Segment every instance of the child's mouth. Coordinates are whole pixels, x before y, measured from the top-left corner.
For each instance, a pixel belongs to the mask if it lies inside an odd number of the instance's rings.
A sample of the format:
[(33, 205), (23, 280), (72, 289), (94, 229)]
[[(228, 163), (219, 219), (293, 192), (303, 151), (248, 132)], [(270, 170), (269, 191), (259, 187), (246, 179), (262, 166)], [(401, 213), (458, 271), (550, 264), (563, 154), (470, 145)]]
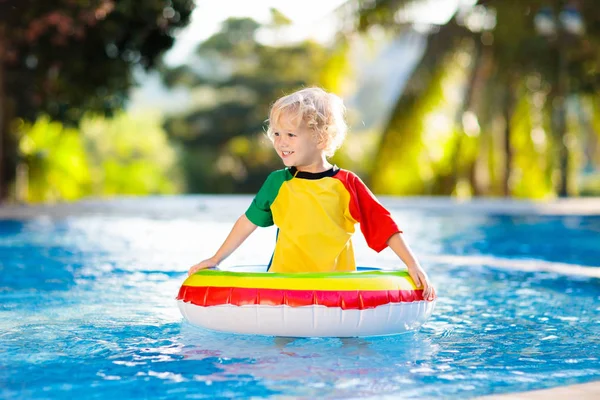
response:
[(282, 151), (281, 153), (284, 158), (294, 153), (292, 152), (294, 151)]

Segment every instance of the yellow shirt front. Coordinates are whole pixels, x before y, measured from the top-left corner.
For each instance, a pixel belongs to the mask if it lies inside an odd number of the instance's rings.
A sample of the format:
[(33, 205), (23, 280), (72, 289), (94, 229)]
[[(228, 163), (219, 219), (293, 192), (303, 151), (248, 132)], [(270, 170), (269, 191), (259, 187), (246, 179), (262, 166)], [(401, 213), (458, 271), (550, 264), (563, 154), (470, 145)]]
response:
[(379, 252), (386, 247), (389, 237), (399, 231), (390, 214), (376, 199), (360, 179), (353, 173), (335, 167), (327, 171), (315, 174), (299, 171), (293, 168), (276, 171), (270, 174), (245, 214), (250, 221), (259, 226), (269, 226), (275, 224), (279, 229), (275, 249), (270, 267), (270, 272), (315, 272), (352, 271), (356, 269), (354, 254), (351, 238), (355, 231), (355, 223), (360, 222), (362, 231), (370, 247)]

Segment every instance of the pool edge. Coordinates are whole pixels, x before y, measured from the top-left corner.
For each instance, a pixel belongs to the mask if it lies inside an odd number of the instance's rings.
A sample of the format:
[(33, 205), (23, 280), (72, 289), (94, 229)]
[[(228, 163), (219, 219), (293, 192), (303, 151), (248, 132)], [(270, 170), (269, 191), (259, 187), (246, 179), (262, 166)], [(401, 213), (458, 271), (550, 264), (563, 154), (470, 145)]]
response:
[(587, 400), (595, 400), (600, 398), (600, 380), (587, 383), (556, 387), (555, 388), (529, 391), (485, 396), (476, 398), (475, 400), (548, 400), (570, 398), (568, 399)]

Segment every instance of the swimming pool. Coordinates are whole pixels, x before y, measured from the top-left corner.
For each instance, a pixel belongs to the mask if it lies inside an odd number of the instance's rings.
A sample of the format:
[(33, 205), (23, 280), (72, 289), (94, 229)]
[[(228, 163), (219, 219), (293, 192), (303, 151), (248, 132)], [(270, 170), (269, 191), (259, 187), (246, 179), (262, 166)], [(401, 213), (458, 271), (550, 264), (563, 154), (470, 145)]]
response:
[[(291, 339), (229, 335), (207, 332), (183, 323), (174, 299), (189, 265), (214, 251), (249, 201), (248, 197), (185, 196), (166, 198), (128, 199), (77, 205), (64, 217), (0, 220), (0, 398), (179, 398), (264, 398), (284, 395), (299, 398), (466, 398), (489, 394), (521, 391), (600, 380), (600, 278), (568, 274), (570, 266), (585, 266), (588, 272), (600, 267), (600, 217), (519, 216), (421, 211), (392, 207), (393, 213), (438, 288), (439, 298), (433, 317), (419, 333), (368, 339)], [(268, 263), (274, 240), (274, 229), (260, 229), (228, 260), (228, 264)], [(357, 261), (362, 265), (393, 266), (399, 263), (389, 249), (377, 255), (367, 248), (359, 233), (355, 238)], [(519, 272), (519, 263), (540, 266), (540, 271)], [(549, 266), (557, 266), (567, 274), (542, 271)]]

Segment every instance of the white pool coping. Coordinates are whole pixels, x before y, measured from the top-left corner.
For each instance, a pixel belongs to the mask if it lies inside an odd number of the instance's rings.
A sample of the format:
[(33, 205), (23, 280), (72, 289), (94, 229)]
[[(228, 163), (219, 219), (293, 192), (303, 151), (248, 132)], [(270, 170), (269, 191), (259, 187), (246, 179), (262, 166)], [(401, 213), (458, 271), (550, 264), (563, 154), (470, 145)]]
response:
[[(182, 196), (121, 197), (101, 199), (89, 199), (73, 202), (31, 205), (21, 204), (8, 204), (0, 205), (0, 219), (26, 219), (44, 216), (56, 218), (103, 213), (122, 215), (143, 215), (148, 212), (176, 212), (188, 215), (190, 211), (197, 211), (203, 207), (216, 204), (223, 206), (230, 204), (239, 204), (239, 199), (247, 199), (248, 203), (252, 200), (252, 195), (187, 195)], [(536, 201), (500, 198), (476, 198), (468, 200), (462, 200), (450, 197), (402, 197), (380, 196), (381, 203), (393, 210), (418, 210), (423, 211), (480, 214), (525, 215), (600, 216), (600, 197), (555, 199), (547, 201)], [(165, 209), (163, 200), (172, 200), (174, 203), (170, 209)]]
[(596, 400), (600, 399), (600, 381), (587, 383), (565, 386), (548, 389), (531, 391), (479, 397), (475, 400), (552, 400), (556, 399), (587, 400)]
[(382, 201), (394, 208), (405, 208), (436, 211), (434, 210), (460, 212), (518, 215), (600, 215), (600, 197), (578, 198), (569, 198), (541, 201), (501, 198), (476, 198), (464, 200), (448, 197), (391, 197), (381, 196)]

